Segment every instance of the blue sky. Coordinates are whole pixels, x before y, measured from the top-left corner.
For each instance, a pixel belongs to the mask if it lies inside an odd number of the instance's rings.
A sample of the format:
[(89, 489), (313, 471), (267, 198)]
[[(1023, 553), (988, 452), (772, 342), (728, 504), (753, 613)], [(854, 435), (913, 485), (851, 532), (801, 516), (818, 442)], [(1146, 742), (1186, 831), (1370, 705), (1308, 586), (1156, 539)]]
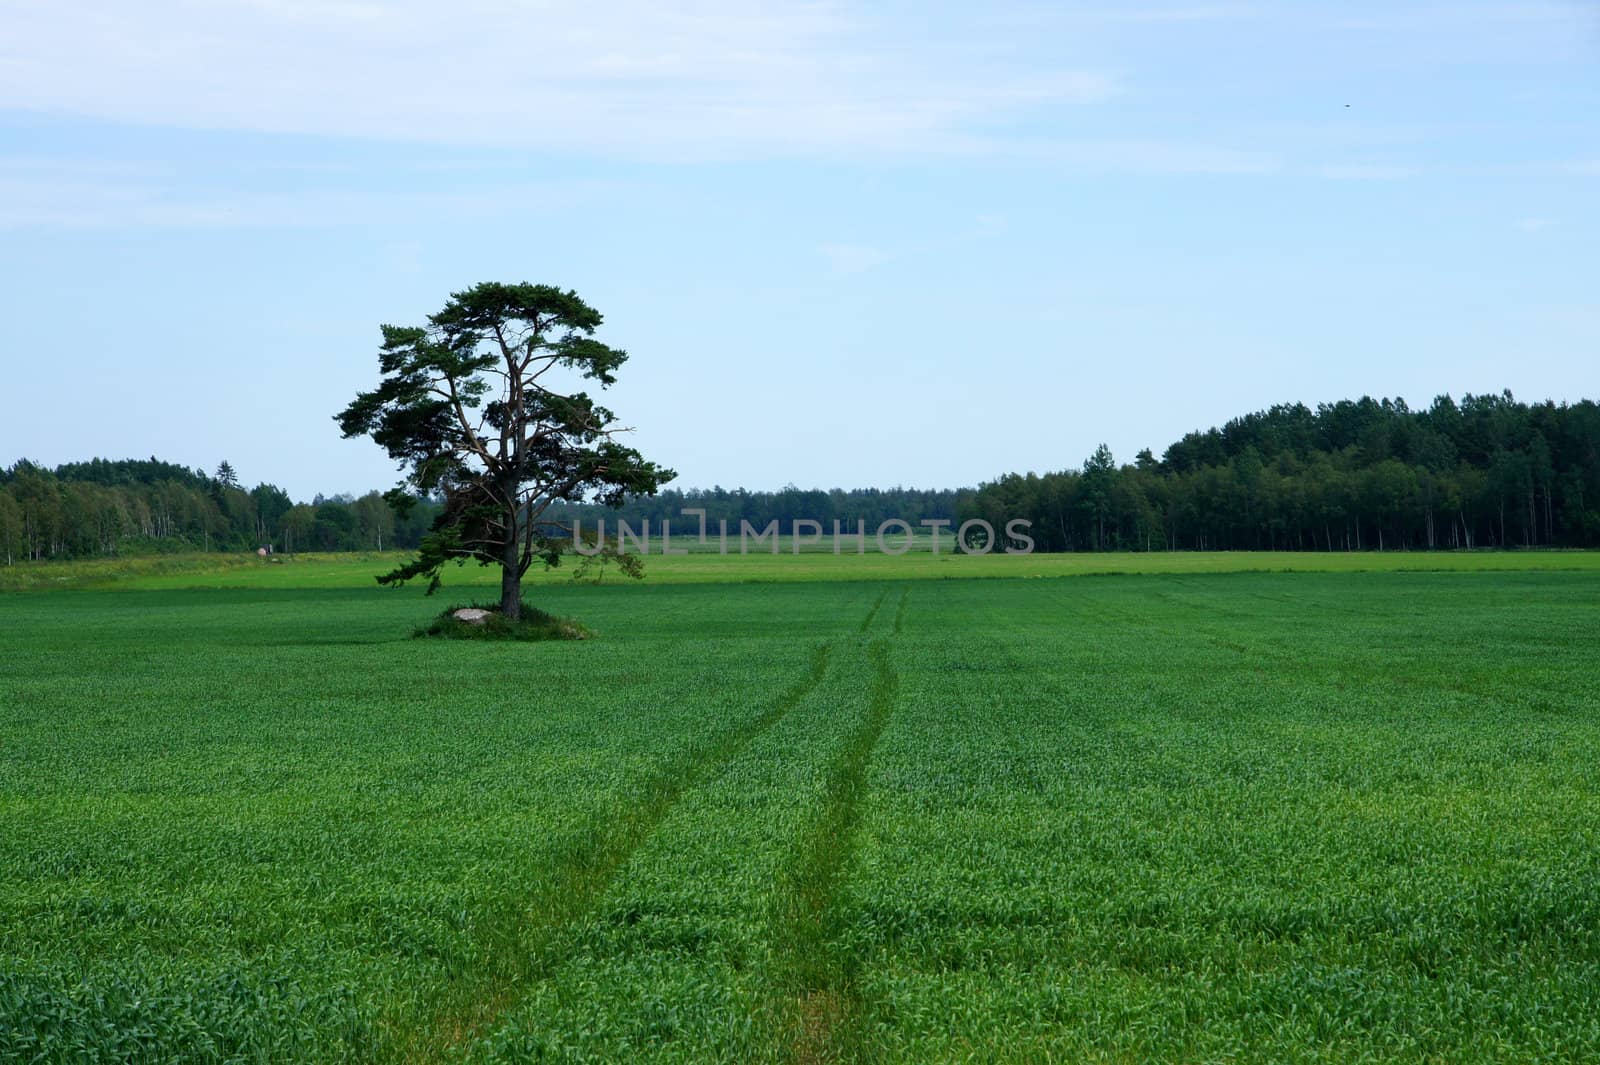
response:
[(1120, 457), (1274, 402), (1512, 390), (1523, 399), (1596, 397), (1600, 323), (1600, 6), (1573, 3), (1103, 4), (382, 3), (294, 0), (69, 4), (0, 0), (0, 367), (0, 461), (151, 455), (210, 468), (227, 457), (246, 481), (274, 480), (298, 496), (388, 486), (394, 470), (372, 443), (340, 440), (330, 415), (375, 379), (377, 324), (418, 322), (454, 290), (480, 280), (533, 280), (573, 287), (607, 316), (602, 338), (633, 353), (610, 399), (646, 454), (678, 469), (680, 486), (957, 486), (1016, 470), (1074, 467), (1102, 440)]

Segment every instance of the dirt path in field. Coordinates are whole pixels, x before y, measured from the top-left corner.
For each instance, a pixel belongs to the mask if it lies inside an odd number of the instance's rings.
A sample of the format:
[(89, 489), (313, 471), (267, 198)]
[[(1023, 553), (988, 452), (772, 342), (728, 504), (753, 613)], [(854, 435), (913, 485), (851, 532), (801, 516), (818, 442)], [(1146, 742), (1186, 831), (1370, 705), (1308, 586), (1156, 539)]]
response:
[(420, 1027), (391, 1027), (391, 1058), (430, 1063), (450, 1056), (484, 1034), (523, 994), (528, 983), (548, 975), (560, 961), (559, 936), (595, 904), (617, 872), (663, 820), (683, 794), (711, 777), (803, 701), (823, 681), (835, 642), (826, 641), (813, 650), (808, 670), (761, 715), (693, 754), (688, 761), (662, 767), (650, 777), (635, 805), (601, 815), (580, 843), (554, 857), (545, 891), (503, 912), (487, 915), (479, 923), (483, 959), (455, 981), (435, 1005), (429, 1022)]
[[(889, 636), (881, 636), (859, 643), (851, 651), (865, 654), (872, 668), (866, 708), (860, 723), (830, 770), (822, 812), (798, 842), (774, 900), (774, 939), (780, 957), (774, 1011), (784, 1028), (784, 1046), (791, 1061), (807, 1064), (848, 1060), (860, 1004), (855, 985), (859, 961), (844, 945), (840, 895), (856, 845), (857, 830), (868, 786), (866, 769), (892, 713), (899, 681), (892, 662)], [(891, 635), (901, 631), (909, 589), (902, 587), (893, 617)], [(869, 634), (886, 598), (887, 590), (875, 603), (859, 629), (863, 635)]]

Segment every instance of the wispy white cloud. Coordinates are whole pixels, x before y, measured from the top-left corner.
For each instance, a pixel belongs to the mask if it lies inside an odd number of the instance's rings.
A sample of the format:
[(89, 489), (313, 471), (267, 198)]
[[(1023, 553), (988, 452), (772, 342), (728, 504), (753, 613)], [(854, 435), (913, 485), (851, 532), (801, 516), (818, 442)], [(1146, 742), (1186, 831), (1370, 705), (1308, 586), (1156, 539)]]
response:
[(1421, 168), (1409, 165), (1376, 163), (1356, 163), (1323, 165), (1315, 170), (1318, 176), (1334, 180), (1375, 181), (1401, 180), (1418, 176), (1423, 173)]
[(1070, 5), (1053, 4), (1045, 8), (1033, 8), (1028, 15), (1036, 21), (1047, 21), (1085, 26), (1096, 25), (1184, 23), (1232, 20), (1257, 17), (1272, 10), (1259, 4), (1207, 4), (1142, 6), (1135, 4), (1074, 7)]
[(1581, 160), (1572, 160), (1506, 163), (1487, 164), (1474, 168), (1471, 172), (1494, 177), (1575, 178), (1600, 177), (1600, 160)]
[[(1244, 2), (1035, 3), (927, 8), (925, 20), (845, 0), (578, 3), (570, 0), (156, 0), (134, 5), (115, 0), (0, 0), (0, 109), (86, 116), (142, 125), (388, 140), (424, 146), (440, 172), (480, 168), (464, 145), (554, 155), (700, 162), (773, 158), (960, 157), (1017, 161), (1071, 174), (1226, 175), (1309, 174), (1333, 180), (1376, 181), (1447, 174), (1464, 163), (1433, 149), (1465, 131), (1400, 109), (1384, 126), (1359, 125), (1338, 94), (1286, 112), (1270, 97), (1298, 56), (1315, 65), (1334, 21), (1381, 31), (1408, 55), (1431, 25), (1495, 48), (1494, 25), (1540, 27), (1540, 42), (1583, 17), (1580, 4), (1555, 2), (1446, 4), (1356, 0), (1336, 8)], [(105, 203), (134, 204), (149, 224), (224, 224), (218, 219), (272, 217), (287, 210), (259, 194), (193, 203), (132, 163), (81, 161), (76, 171), (40, 179), (66, 185), (43, 189), (23, 171), (44, 173), (57, 163), (0, 159), (0, 181), (22, 186), (22, 203), (0, 204), (0, 217), (111, 218)], [(230, 161), (229, 168), (342, 172), (355, 166), (292, 153)], [(1261, 59), (1265, 74), (1241, 63), (1236, 85), (1213, 67), (1226, 53), (1191, 46), (1202, 29)], [(1506, 157), (1502, 165), (1577, 177), (1600, 174), (1600, 160), (1537, 164)], [(301, 216), (336, 215), (339, 196), (317, 194)], [(1366, 79), (1360, 53), (1335, 81)], [(1419, 162), (1384, 163), (1391, 154)]]
[(19, 169), (0, 159), (0, 227), (44, 226), (70, 228), (139, 227), (202, 228), (273, 227), (319, 227), (358, 224), (387, 224), (418, 217), (470, 221), (565, 209), (617, 194), (628, 186), (614, 181), (504, 182), (406, 192), (354, 191), (324, 188), (279, 192), (230, 189), (186, 190), (155, 176), (107, 165), (105, 173), (96, 173), (91, 165), (74, 162), (55, 167), (39, 164)]
[(735, 157), (796, 152), (937, 149), (951, 137), (1032, 107), (1098, 101), (1118, 91), (1110, 75), (1091, 69), (1020, 69), (972, 50), (905, 47), (903, 26), (881, 24), (832, 4), (788, 0), (760, 5), (721, 0), (685, 5), (632, 0), (600, 5), (563, 0), (535, 5), (511, 0), (309, 3), (296, 0), (160, 0), (134, 5), (108, 0), (69, 4), (0, 0), (0, 107), (198, 128), (288, 132), (665, 157)]
[(116, 179), (137, 181), (167, 178), (175, 173), (174, 167), (167, 163), (153, 161), (106, 158), (68, 159), (46, 156), (31, 155), (27, 156), (0, 156), (0, 181), (32, 180), (51, 182), (64, 182), (88, 178), (97, 180)]
[(1594, 19), (1594, 10), (1576, 2), (1541, 2), (1527, 0), (1515, 3), (1389, 4), (1364, 10), (1348, 9), (1329, 17), (1330, 24), (1343, 28), (1394, 31), (1438, 29), (1442, 26), (1513, 24), (1573, 24)]
[(826, 259), (835, 273), (844, 274), (860, 274), (879, 265), (888, 260), (888, 255), (878, 248), (866, 245), (846, 243), (832, 243), (822, 245), (817, 249)]
[(1282, 158), (1273, 151), (1231, 148), (1179, 141), (1143, 140), (1083, 140), (1027, 144), (995, 145), (990, 148), (992, 154), (1014, 154), (1069, 172), (1080, 173), (1128, 173), (1158, 175), (1259, 175), (1280, 172), (1285, 168)]

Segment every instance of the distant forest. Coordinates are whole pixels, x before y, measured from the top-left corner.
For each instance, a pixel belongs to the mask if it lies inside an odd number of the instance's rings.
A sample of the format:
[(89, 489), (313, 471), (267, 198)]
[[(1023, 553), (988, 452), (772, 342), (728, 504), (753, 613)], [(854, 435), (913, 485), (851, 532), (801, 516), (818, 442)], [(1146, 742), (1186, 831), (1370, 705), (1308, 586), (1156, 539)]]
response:
[(266, 482), (246, 491), (226, 460), (212, 473), (153, 459), (143, 460), (95, 460), (63, 465), (51, 470), (25, 460), (0, 473), (0, 556), (4, 561), (192, 551), (241, 551), (269, 545), (276, 551), (328, 551), (414, 547), (432, 520), (433, 510), (425, 507), (400, 520), (378, 491), (356, 498), (343, 495), (295, 504), (284, 490)]
[[(1037, 550), (1371, 550), (1555, 546), (1600, 547), (1600, 408), (1594, 402), (1523, 404), (1507, 394), (1438, 399), (1425, 411), (1413, 411), (1401, 400), (1365, 398), (1317, 406), (1280, 405), (1180, 439), (1158, 459), (1148, 449), (1121, 465), (1103, 445), (1079, 468), (1044, 474), (1009, 474), (976, 489), (670, 490), (611, 509), (575, 504), (552, 506), (549, 518), (642, 522), (673, 521), (675, 536), (696, 532), (697, 521), (680, 517), (682, 508), (704, 508), (711, 529), (721, 520), (764, 528), (772, 520), (787, 534), (797, 519), (866, 523), (869, 530), (892, 517), (908, 521), (986, 519), (998, 530), (1013, 518), (1030, 519)], [(153, 459), (71, 463), (51, 470), (25, 460), (0, 471), (0, 561), (203, 550), (345, 551), (416, 547), (438, 510), (426, 502), (401, 519), (376, 491), (296, 502), (271, 483), (245, 489), (227, 461), (209, 472)]]
[[(48, 469), (24, 460), (0, 472), (0, 562), (194, 551), (252, 551), (264, 546), (283, 553), (415, 548), (438, 512), (438, 504), (425, 501), (400, 518), (376, 490), (359, 497), (318, 495), (309, 503), (295, 503), (285, 491), (267, 482), (245, 490), (228, 461), (211, 473), (151, 458), (147, 460), (95, 460)], [(577, 505), (553, 506), (546, 516), (559, 521), (579, 517), (592, 529), (598, 518), (631, 520), (636, 528), (644, 518), (659, 532), (661, 519), (673, 520), (675, 537), (699, 531), (697, 521), (679, 517), (681, 507), (703, 507), (714, 530), (718, 519), (729, 520), (736, 531), (741, 518), (761, 528), (776, 518), (786, 532), (794, 518), (868, 520), (871, 527), (890, 517), (954, 519), (959, 501), (972, 497), (975, 491), (924, 491), (912, 489), (756, 492), (715, 488), (704, 491), (668, 490), (655, 497), (634, 500), (617, 510)]]
[(981, 487), (962, 517), (1031, 518), (1037, 550), (1370, 550), (1552, 546), (1600, 547), (1600, 408), (1593, 402), (1524, 404), (1505, 394), (1437, 398), (1427, 410), (1412, 411), (1403, 400), (1361, 399), (1317, 406), (1280, 405), (1180, 439), (1158, 459), (1146, 449), (1129, 465), (1119, 465), (1103, 445), (1078, 469), (1046, 474), (1010, 474)]

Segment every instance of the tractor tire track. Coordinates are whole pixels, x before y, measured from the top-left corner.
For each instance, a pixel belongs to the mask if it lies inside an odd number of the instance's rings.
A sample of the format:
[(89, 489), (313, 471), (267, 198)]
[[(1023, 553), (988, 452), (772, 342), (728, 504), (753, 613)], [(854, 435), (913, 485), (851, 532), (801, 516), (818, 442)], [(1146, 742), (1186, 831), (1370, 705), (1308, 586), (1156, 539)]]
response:
[(879, 595), (860, 624), (857, 631), (863, 634), (868, 632), (882, 605), (888, 594), (889, 589), (885, 588)]
[(597, 902), (619, 869), (661, 823), (682, 795), (712, 777), (804, 700), (825, 678), (833, 645), (830, 640), (814, 648), (807, 672), (779, 696), (766, 712), (682, 761), (653, 772), (628, 808), (598, 815), (587, 833), (550, 859), (551, 877), (537, 896), (486, 916), (478, 922), (481, 951), (475, 963), (456, 978), (434, 1006), (428, 1023), (420, 1029), (404, 1030), (392, 1025), (383, 1058), (411, 1061), (439, 1061), (465, 1049), (522, 996), (526, 984), (547, 976), (561, 960), (560, 937)]
[(774, 946), (778, 959), (774, 974), (770, 1014), (780, 1027), (778, 1037), (788, 1059), (800, 1063), (836, 1062), (850, 1058), (854, 1024), (861, 1013), (856, 984), (860, 961), (843, 945), (843, 918), (839, 905), (840, 892), (854, 852), (867, 784), (866, 767), (892, 714), (898, 686), (888, 640), (881, 637), (863, 645), (872, 670), (866, 709), (859, 725), (829, 771), (822, 811), (795, 847), (773, 901)]

